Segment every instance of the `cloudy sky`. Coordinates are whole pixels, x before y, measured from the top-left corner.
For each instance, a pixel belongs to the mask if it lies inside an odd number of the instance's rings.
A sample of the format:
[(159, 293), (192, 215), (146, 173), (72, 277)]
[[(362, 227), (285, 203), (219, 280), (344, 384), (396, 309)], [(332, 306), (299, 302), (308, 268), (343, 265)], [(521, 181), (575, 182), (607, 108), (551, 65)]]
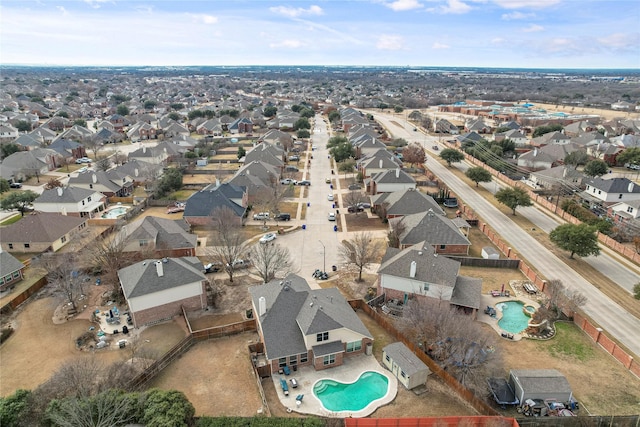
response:
[(373, 65), (547, 68), (640, 68), (640, 0), (357, 0), (292, 0), (288, 1), (248, 0), (223, 1), (67, 0), (52, 1), (2, 0), (0, 4), (0, 64), (64, 65)]

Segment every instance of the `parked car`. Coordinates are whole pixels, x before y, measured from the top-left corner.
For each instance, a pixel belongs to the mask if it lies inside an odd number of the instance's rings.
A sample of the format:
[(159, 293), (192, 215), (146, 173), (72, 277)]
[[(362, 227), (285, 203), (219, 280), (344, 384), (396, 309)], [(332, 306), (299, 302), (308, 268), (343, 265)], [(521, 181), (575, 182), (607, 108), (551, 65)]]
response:
[(432, 149), (436, 151), (437, 151), (439, 150), (439, 146), (438, 145), (434, 145), (433, 147), (432, 145)]
[(359, 202), (361, 203), (357, 203), (357, 206), (363, 209), (367, 209), (371, 208), (371, 204), (367, 202)]
[(17, 189), (22, 188), (22, 183), (16, 182), (11, 182), (10, 184), (10, 188), (15, 188)]
[(348, 206), (347, 210), (349, 213), (362, 212), (364, 211), (364, 208), (360, 206), (356, 205), (354, 206)]
[(83, 157), (76, 159), (75, 163), (77, 164), (90, 163), (91, 161), (91, 159), (87, 157)]
[(325, 181), (325, 183), (329, 184), (331, 183), (331, 179), (330, 178), (326, 178)]
[(302, 186), (310, 186), (311, 184), (309, 180), (302, 180), (297, 182), (297, 185)]
[(267, 212), (261, 212), (254, 214), (253, 217), (254, 220), (267, 220), (270, 218), (270, 214)]
[(300, 159), (301, 158), (297, 155), (291, 155), (293, 156), (289, 156), (288, 160), (291, 161), (299, 161)]
[(289, 165), (285, 167), (285, 171), (288, 172), (299, 172), (299, 168), (298, 168), (295, 166)]
[(209, 263), (204, 266), (204, 273), (214, 273), (220, 271), (222, 267), (222, 264), (220, 263)]
[(285, 178), (287, 179), (283, 179), (280, 181), (282, 185), (296, 185), (297, 181), (293, 179), (289, 178)]
[(237, 259), (232, 263), (232, 267), (229, 263), (225, 264), (227, 269), (232, 268), (235, 270), (248, 267), (250, 263), (248, 260)]
[(330, 212), (328, 215), (328, 220), (331, 221), (336, 221), (336, 216), (335, 212)]
[(275, 233), (267, 233), (259, 239), (259, 242), (262, 244), (270, 242), (276, 239), (276, 237), (277, 237)]
[(328, 274), (319, 269), (316, 269), (312, 275), (313, 278), (315, 278), (323, 280), (327, 280), (328, 278)]
[(627, 169), (636, 170), (640, 170), (640, 165), (631, 163), (626, 163), (625, 166)]
[(350, 184), (348, 187), (349, 190), (360, 190), (361, 188), (362, 187), (358, 184), (353, 183), (355, 184)]
[(334, 201), (334, 197), (333, 194), (330, 194), (327, 196), (327, 200), (330, 201)]
[(291, 219), (291, 215), (288, 213), (280, 213), (274, 216), (274, 220), (279, 221), (288, 221)]

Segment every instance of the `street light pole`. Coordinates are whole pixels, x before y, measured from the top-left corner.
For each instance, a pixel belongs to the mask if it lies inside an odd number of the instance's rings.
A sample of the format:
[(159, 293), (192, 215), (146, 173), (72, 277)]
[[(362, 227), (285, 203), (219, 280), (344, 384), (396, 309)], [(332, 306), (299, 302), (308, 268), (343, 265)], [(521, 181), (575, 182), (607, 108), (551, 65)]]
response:
[(319, 240), (319, 243), (322, 245), (323, 249), (323, 272), (326, 272), (326, 249), (324, 244)]

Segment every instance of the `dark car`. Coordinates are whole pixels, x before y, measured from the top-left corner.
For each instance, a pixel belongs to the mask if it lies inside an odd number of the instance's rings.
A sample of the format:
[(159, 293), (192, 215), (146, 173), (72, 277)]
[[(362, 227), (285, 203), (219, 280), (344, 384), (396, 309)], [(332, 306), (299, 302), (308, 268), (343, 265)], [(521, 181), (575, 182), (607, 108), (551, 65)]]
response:
[(17, 182), (14, 182), (10, 183), (10, 188), (22, 188), (22, 183)]
[(349, 213), (362, 212), (364, 211), (364, 208), (356, 205), (357, 206), (348, 206), (347, 210)]
[(299, 186), (310, 186), (311, 184), (312, 183), (308, 180), (300, 180), (302, 181), (298, 181), (297, 184)]
[(291, 219), (291, 215), (288, 213), (279, 213), (273, 218), (277, 221), (288, 221)]
[(366, 209), (371, 208), (371, 204), (367, 202), (361, 202), (357, 204), (357, 206), (363, 209)]
[(361, 188), (362, 187), (358, 184), (350, 184), (348, 188), (350, 190), (360, 190)]
[(204, 273), (214, 273), (220, 271), (222, 267), (222, 264), (220, 263), (210, 263), (204, 266)]

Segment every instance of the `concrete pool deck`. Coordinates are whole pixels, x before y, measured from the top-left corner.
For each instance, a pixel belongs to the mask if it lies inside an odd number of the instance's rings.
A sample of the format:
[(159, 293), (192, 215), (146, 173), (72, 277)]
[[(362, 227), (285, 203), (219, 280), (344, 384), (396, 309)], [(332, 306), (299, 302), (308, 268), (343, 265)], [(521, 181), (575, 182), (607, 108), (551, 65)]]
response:
[[(299, 368), (296, 372), (292, 371), (291, 375), (277, 374), (273, 375), (272, 379), (281, 404), (287, 409), (298, 413), (316, 415), (324, 417), (337, 417), (341, 418), (354, 417), (365, 417), (371, 414), (380, 407), (390, 403), (394, 400), (397, 394), (397, 379), (377, 361), (374, 356), (364, 355), (345, 357), (343, 365), (321, 371), (317, 371), (311, 366)], [(365, 371), (376, 371), (389, 379), (389, 386), (385, 396), (373, 402), (360, 411), (344, 411), (336, 412), (325, 409), (321, 402), (313, 393), (313, 387), (316, 382), (322, 379), (331, 379), (345, 383), (355, 382)], [(285, 397), (280, 384), (280, 378), (286, 379), (289, 389), (289, 395)], [(299, 393), (305, 395), (300, 406), (296, 405), (296, 397)], [(298, 388), (292, 388), (289, 380), (294, 377), (298, 383)]]
[[(489, 294), (483, 294), (481, 297), (481, 307), (479, 311), (477, 320), (487, 324), (490, 326), (500, 335), (505, 331), (498, 325), (498, 321), (502, 318), (502, 311), (497, 310), (496, 318), (484, 313), (484, 310), (487, 306), (496, 307), (497, 304), (510, 301), (519, 301), (525, 304), (525, 306), (531, 306), (537, 309), (541, 306), (539, 303), (521, 295), (517, 295), (494, 297)], [(512, 341), (520, 341), (524, 336), (524, 331), (512, 334), (513, 336)]]

